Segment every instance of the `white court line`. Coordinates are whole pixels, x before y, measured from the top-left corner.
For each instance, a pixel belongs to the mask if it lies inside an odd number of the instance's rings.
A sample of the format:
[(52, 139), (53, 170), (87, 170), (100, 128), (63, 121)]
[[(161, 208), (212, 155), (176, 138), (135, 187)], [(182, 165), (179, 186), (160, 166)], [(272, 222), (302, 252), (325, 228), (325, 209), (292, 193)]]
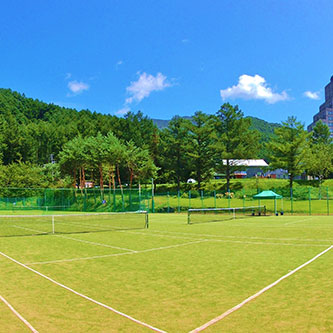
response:
[(286, 223), (283, 225), (290, 225), (302, 222), (311, 220), (312, 218), (313, 220), (313, 217), (310, 217), (300, 220), (295, 221)]
[[(79, 239), (67, 236), (55, 234), (49, 234), (51, 236), (59, 237), (61, 238), (73, 240), (80, 242), (85, 243), (92, 245), (100, 246), (104, 247), (117, 249), (127, 251), (136, 252), (136, 251), (131, 249), (114, 246), (109, 245), (101, 243), (93, 242)], [(47, 232), (44, 232), (39, 230), (13, 225), (13, 227), (14, 227), (31, 231), (48, 234)]]
[(265, 242), (261, 242), (241, 241), (231, 240), (213, 239), (209, 239), (210, 242), (214, 242), (233, 243), (243, 244), (262, 245), (270, 245), (287, 246), (306, 247), (319, 247), (328, 246), (331, 244), (307, 244), (287, 243), (279, 243)]
[(287, 274), (283, 276), (271, 284), (267, 286), (255, 294), (249, 297), (242, 302), (213, 319), (201, 326), (189, 332), (192, 333), (196, 333), (204, 330), (210, 326), (223, 319), (227, 316), (239, 309), (252, 300), (256, 298), (282, 281), (292, 275), (298, 271), (311, 263), (321, 256), (329, 251), (333, 248), (333, 245), (332, 245), (305, 263), (295, 269), (291, 271)]
[[(240, 244), (267, 245), (274, 245), (291, 246), (312, 247), (319, 247), (328, 246), (331, 244), (313, 244), (281, 243), (273, 242), (275, 243), (269, 242), (257, 242), (238, 240), (222, 239), (218, 239), (214, 237), (219, 237), (217, 236), (212, 235), (213, 239), (206, 239), (209, 241), (215, 242), (234, 243)], [(268, 238), (253, 237), (249, 237), (225, 236), (221, 236), (220, 237), (221, 238), (225, 237), (230, 238), (253, 239), (266, 240), (290, 240), (290, 239)], [(200, 240), (200, 238), (196, 238), (172, 236), (167, 235), (163, 234), (155, 234), (147, 233), (146, 236), (153, 236), (169, 238), (181, 238), (195, 240)], [(136, 232), (131, 232), (121, 231), (123, 232), (136, 234)], [(331, 240), (326, 240), (327, 242), (331, 242)], [(138, 234), (144, 234), (139, 232), (138, 232)], [(296, 239), (299, 240), (303, 240), (301, 239)], [(208, 236), (210, 235), (205, 235)]]
[(0, 295), (0, 300), (7, 305), (10, 310), (24, 323), (32, 332), (37, 333), (39, 332), (24, 318), (24, 317), (17, 312), (14, 308), (5, 298)]
[(135, 253), (138, 252), (135, 250), (114, 246), (109, 245), (102, 243), (93, 242), (85, 240), (83, 240), (71, 237), (60, 235), (52, 235), (54, 236), (62, 238), (76, 241), (89, 244), (92, 245), (100, 246), (105, 247), (117, 249), (128, 251)]
[(204, 239), (206, 240), (201, 240), (185, 243), (173, 245), (162, 247), (148, 249), (139, 251), (131, 252), (126, 252), (114, 254), (96, 256), (88, 257), (75, 258), (58, 260), (50, 261), (39, 262), (25, 263), (25, 265), (36, 265), (49, 264), (67, 262), (80, 261), (85, 260), (89, 260), (103, 258), (120, 256), (127, 255), (137, 254), (155, 251), (173, 248), (185, 246), (199, 243), (209, 241), (209, 240)]
[(182, 236), (174, 236), (159, 234), (154, 234), (149, 232), (149, 233), (136, 232), (132, 231), (133, 232), (127, 231), (116, 231), (119, 232), (131, 234), (138, 234), (148, 236), (163, 237), (170, 238), (185, 239), (196, 240), (201, 238), (197, 238)]
[(12, 227), (25, 230), (36, 232), (43, 234), (48, 234), (48, 232), (43, 231), (30, 228), (28, 228), (20, 226), (14, 225), (9, 225)]
[(103, 307), (108, 310), (109, 310), (126, 318), (138, 324), (146, 327), (154, 331), (162, 333), (166, 333), (166, 332), (162, 330), (150, 325), (122, 312), (119, 311), (105, 304), (95, 300), (83, 294), (78, 292), (71, 288), (66, 286), (43, 274), (35, 270), (16, 260), (1, 252), (0, 251), (0, 255), (25, 268), (38, 275), (59, 286), (85, 299), (93, 303)]
[(249, 239), (268, 240), (272, 240), (299, 241), (311, 241), (316, 242), (314, 241), (323, 242), (332, 242), (333, 240), (333, 239), (313, 239), (293, 238), (278, 238), (266, 237), (246, 236), (221, 235), (201, 234), (193, 233), (173, 232), (171, 231), (161, 231), (153, 230), (155, 231), (150, 230), (150, 232), (159, 233), (165, 233), (189, 235), (206, 237), (219, 238), (224, 238)]

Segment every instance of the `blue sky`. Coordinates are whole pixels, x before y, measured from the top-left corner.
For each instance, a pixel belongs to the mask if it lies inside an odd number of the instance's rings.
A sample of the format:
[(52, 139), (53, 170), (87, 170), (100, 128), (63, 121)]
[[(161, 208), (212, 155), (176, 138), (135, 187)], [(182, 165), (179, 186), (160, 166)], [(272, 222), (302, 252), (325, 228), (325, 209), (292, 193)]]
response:
[(213, 0), (156, 0), (152, 1), (80, 0), (48, 0), (20, 1), (2, 1), (0, 21), (0, 87), (19, 91), (29, 97), (65, 106), (111, 114), (120, 115), (128, 110), (142, 112), (152, 118), (170, 119), (174, 115), (188, 116), (199, 110), (212, 114), (225, 102), (239, 105), (245, 115), (255, 116), (269, 121), (280, 122), (292, 114), (308, 126), (324, 99), (324, 88), (333, 74), (333, 1), (329, 0)]

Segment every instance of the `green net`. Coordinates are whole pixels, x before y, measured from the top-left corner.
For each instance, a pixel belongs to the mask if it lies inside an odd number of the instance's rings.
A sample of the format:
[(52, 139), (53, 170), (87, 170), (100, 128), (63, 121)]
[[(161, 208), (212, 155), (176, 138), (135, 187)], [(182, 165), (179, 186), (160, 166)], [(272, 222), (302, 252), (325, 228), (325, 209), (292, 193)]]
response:
[(72, 214), (42, 215), (0, 215), (0, 237), (40, 235), (50, 234), (82, 233), (134, 229), (139, 229), (148, 228), (148, 213), (145, 211), (140, 211), (136, 212), (101, 213)]
[(257, 216), (262, 216), (266, 215), (266, 206), (253, 206), (251, 207), (224, 208), (215, 208), (193, 209), (188, 209), (188, 224), (203, 223), (219, 222), (229, 220), (240, 218), (252, 217)]

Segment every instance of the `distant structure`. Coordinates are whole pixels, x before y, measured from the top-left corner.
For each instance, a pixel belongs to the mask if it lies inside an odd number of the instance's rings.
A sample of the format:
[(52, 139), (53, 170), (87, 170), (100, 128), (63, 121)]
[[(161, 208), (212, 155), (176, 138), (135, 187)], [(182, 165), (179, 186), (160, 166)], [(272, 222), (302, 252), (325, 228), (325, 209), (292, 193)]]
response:
[(313, 122), (306, 129), (310, 132), (318, 121), (320, 120), (324, 123), (328, 125), (329, 128), (331, 133), (331, 137), (333, 137), (333, 75), (330, 80), (330, 83), (325, 86), (325, 102), (320, 106), (319, 111), (318, 113), (314, 115), (313, 120)]

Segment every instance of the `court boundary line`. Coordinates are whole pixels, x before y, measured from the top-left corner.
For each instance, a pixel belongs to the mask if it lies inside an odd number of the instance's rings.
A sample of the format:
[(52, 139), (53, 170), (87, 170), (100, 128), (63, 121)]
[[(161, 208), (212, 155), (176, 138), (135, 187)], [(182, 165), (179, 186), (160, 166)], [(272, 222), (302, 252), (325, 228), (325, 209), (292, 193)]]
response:
[[(284, 238), (266, 237), (248, 236), (244, 236), (224, 235), (218, 235), (204, 234), (190, 233), (180, 232), (174, 231), (176, 232), (168, 231), (150, 230), (150, 232), (157, 233), (162, 233), (167, 234), (172, 233), (170, 234), (189, 235), (194, 235), (204, 237), (211, 237), (212, 239), (217, 238), (226, 238), (247, 239), (268, 240), (273, 240), (298, 241), (302, 241), (327, 242), (333, 242), (333, 239), (323, 239), (293, 238)], [(122, 231), (125, 232), (127, 231)]]
[(52, 264), (66, 262), (70, 262), (86, 260), (91, 260), (95, 259), (113, 257), (126, 255), (130, 255), (143, 253), (157, 251), (161, 250), (168, 249), (185, 246), (204, 242), (209, 242), (209, 240), (203, 239), (192, 242), (190, 242), (184, 243), (171, 245), (163, 247), (146, 249), (144, 250), (132, 252), (125, 252), (98, 256), (84, 257), (79, 258), (63, 259), (50, 261), (38, 262), (25, 263), (25, 265), (35, 265)]
[(165, 333), (167, 332), (146, 323), (135, 318), (107, 305), (81, 293), (76, 291), (73, 289), (61, 283), (60, 283), (53, 279), (22, 263), (0, 251), (0, 255), (23, 267), (36, 274), (64, 289), (91, 302), (100, 306), (115, 313), (132, 321), (140, 325), (148, 328), (156, 332)]
[(39, 333), (22, 315), (2, 296), (0, 295), (0, 299), (14, 314), (17, 317), (34, 333)]
[(200, 332), (204, 330), (214, 324), (220, 321), (232, 313), (236, 311), (241, 308), (248, 303), (261, 295), (268, 290), (272, 288), (278, 284), (285, 279), (292, 275), (298, 271), (311, 263), (329, 251), (333, 248), (333, 244), (326, 249), (318, 254), (314, 257), (298, 267), (281, 277), (277, 280), (246, 299), (237, 305), (226, 311), (220, 315), (211, 320), (204, 324), (190, 331), (189, 333), (195, 333)]
[(216, 242), (238, 244), (261, 245), (285, 246), (308, 247), (325, 247), (330, 245), (328, 244), (301, 244), (279, 243), (257, 242), (251, 242), (231, 240), (211, 239), (198, 239), (196, 241), (178, 244), (175, 244), (163, 247), (153, 248), (142, 250), (128, 252), (124, 252), (112, 254), (100, 255), (96, 256), (84, 257), (65, 259), (54, 260), (38, 262), (33, 262), (25, 263), (25, 265), (37, 265), (54, 264), (66, 262), (71, 262), (104, 258), (114, 257), (126, 255), (138, 254), (168, 249), (190, 245), (205, 242), (212, 243)]

